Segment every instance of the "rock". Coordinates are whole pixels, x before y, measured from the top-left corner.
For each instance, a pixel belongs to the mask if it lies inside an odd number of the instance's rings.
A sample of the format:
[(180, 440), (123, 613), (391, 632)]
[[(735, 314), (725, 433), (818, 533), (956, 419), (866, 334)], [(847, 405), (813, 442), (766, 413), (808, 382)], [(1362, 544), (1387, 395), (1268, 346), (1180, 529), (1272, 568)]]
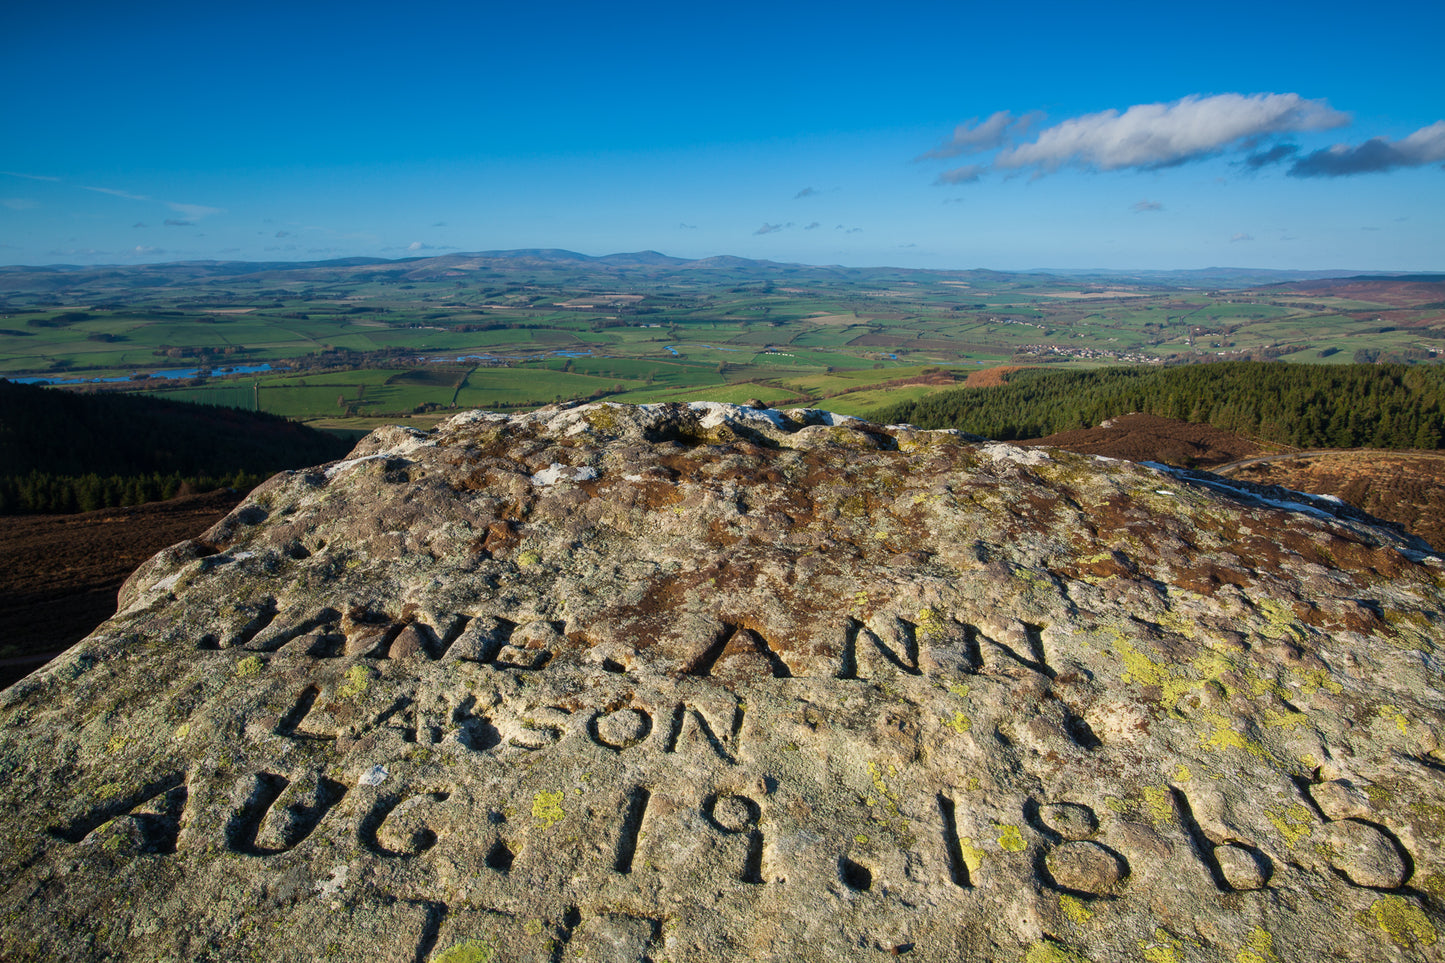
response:
[(1252, 848), (1238, 844), (1224, 844), (1215, 848), (1214, 856), (1219, 865), (1224, 880), (1233, 889), (1239, 891), (1258, 890), (1268, 882), (1269, 874), (1260, 854)]
[(0, 696), (0, 958), (43, 961), (254, 958), (592, 960), (839, 959), (905, 955), (916, 960), (1437, 958), (1441, 943), (1445, 824), (1442, 568), (1424, 545), (1352, 513), (1211, 477), (830, 415), (714, 404), (552, 407), (517, 417), (465, 412), (431, 431), (378, 429), (341, 462), (275, 477), (205, 536), (161, 552), (125, 584), (122, 612), (65, 655)]
[(1328, 824), (1325, 834), (1326, 845), (1332, 853), (1332, 865), (1359, 886), (1381, 889), (1396, 889), (1408, 880), (1409, 869), (1404, 856), (1393, 840), (1378, 827), (1359, 820), (1346, 819)]

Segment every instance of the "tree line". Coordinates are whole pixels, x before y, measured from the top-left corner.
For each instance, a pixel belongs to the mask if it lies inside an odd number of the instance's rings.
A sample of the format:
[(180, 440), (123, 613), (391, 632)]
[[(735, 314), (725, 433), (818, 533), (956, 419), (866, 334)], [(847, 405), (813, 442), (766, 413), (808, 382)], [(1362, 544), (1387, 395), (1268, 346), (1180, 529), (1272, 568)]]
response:
[(33, 512), (59, 513), (121, 506), (171, 497), (184, 491), (205, 491), (220, 487), (247, 489), (276, 471), (313, 465), (343, 457), (351, 446), (347, 441), (267, 413), (185, 403), (129, 394), (90, 394), (0, 381), (0, 513)]
[(1015, 374), (1001, 387), (951, 389), (882, 410), (873, 417), (884, 423), (909, 423), (928, 428), (954, 428), (1001, 440), (1029, 439), (1096, 425), (1107, 419), (1134, 412), (1199, 423), (1253, 438), (1303, 448), (1438, 449), (1445, 438), (1445, 368), (1434, 366), (1376, 365), (1304, 365), (1258, 362), (1227, 362), (1148, 369), (1116, 367), (1081, 371), (1024, 370)]
[(244, 493), (268, 477), (264, 474), (241, 471), (225, 476), (204, 474), (185, 476), (178, 472), (123, 476), (119, 475), (100, 476), (94, 473), (81, 476), (65, 476), (33, 471), (26, 475), (0, 475), (0, 514), (66, 514), (137, 505), (226, 487)]

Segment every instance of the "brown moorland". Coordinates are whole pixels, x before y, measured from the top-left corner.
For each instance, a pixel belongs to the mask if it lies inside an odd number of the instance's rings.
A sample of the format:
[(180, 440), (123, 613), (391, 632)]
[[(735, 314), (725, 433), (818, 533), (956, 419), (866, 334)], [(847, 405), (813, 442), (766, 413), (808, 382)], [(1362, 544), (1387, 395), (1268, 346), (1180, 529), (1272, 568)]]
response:
[(1398, 523), (1438, 549), (1445, 546), (1445, 454), (1372, 450), (1350, 450), (1306, 453), (1234, 467), (1225, 467), (1220, 474), (1263, 485), (1272, 485), (1319, 494), (1332, 494), (1382, 519)]
[(126, 508), (114, 508), (72, 515), (0, 516), (0, 620), (8, 629), (0, 643), (0, 688), (10, 685), (85, 636), (116, 611), (117, 591), (128, 575), (161, 549), (202, 533), (239, 503), (242, 495), (226, 490)]
[[(1080, 453), (1213, 471), (1245, 481), (1323, 495), (1333, 495), (1386, 521), (1393, 522), (1438, 548), (1445, 544), (1445, 454), (1367, 449), (1294, 453), (1278, 445), (1267, 445), (1206, 425), (1135, 413), (1114, 418), (1095, 428), (1072, 430), (1018, 444), (1057, 447)], [(1270, 458), (1244, 465), (1233, 464), (1256, 457)]]

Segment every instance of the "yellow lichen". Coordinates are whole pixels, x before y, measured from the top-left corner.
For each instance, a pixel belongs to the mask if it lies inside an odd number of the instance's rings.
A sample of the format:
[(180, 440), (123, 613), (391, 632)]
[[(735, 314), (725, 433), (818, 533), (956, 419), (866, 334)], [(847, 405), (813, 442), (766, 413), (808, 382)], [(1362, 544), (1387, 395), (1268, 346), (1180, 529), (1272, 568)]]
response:
[(1234, 958), (1235, 963), (1281, 963), (1274, 950), (1274, 940), (1272, 934), (1257, 925), (1252, 931), (1248, 942)]
[(555, 792), (540, 791), (536, 794), (532, 804), (531, 813), (541, 829), (548, 829), (554, 824), (564, 818), (565, 814), (561, 805), (564, 798), (564, 792), (559, 790)]
[(1027, 847), (1018, 826), (1007, 824), (995, 824), (1001, 834), (998, 838), (998, 845), (1007, 852), (1022, 852)]
[(1266, 817), (1284, 837), (1287, 844), (1292, 847), (1301, 839), (1312, 834), (1312, 815), (1309, 809), (1300, 804), (1294, 804), (1281, 813), (1270, 810), (1265, 811)]
[(1231, 748), (1240, 750), (1262, 759), (1268, 757), (1264, 747), (1233, 729), (1227, 717), (1218, 713), (1207, 713), (1205, 719), (1212, 725), (1212, 732), (1200, 745), (1219, 750)]
[(1026, 963), (1092, 963), (1089, 959), (1079, 952), (1047, 937), (1029, 947), (1026, 956)]
[(1187, 766), (1181, 764), (1177, 768), (1174, 776), (1174, 780), (1181, 783), (1190, 781), (1192, 777), (1191, 772)]
[(1329, 675), (1328, 671), (1322, 668), (1312, 669), (1297, 668), (1292, 671), (1301, 681), (1300, 692), (1304, 695), (1310, 695), (1319, 690), (1323, 689), (1335, 695), (1343, 694), (1343, 686)]
[(349, 699), (362, 694), (368, 689), (374, 672), (370, 667), (360, 664), (352, 666), (345, 674), (344, 681), (337, 691), (337, 695), (341, 698)]
[(1261, 633), (1270, 638), (1281, 638), (1302, 640), (1307, 637), (1294, 611), (1283, 603), (1273, 599), (1261, 599), (1255, 603), (1258, 612), (1264, 617), (1265, 623)]
[(1171, 819), (1173, 814), (1173, 800), (1167, 787), (1160, 787), (1146, 786), (1143, 790), (1144, 800), (1153, 822), (1158, 823), (1165, 822)]
[(953, 730), (961, 735), (967, 733), (971, 728), (971, 722), (961, 710), (955, 712), (952, 719), (942, 719), (943, 725)]
[(1368, 910), (1358, 913), (1355, 920), (1363, 926), (1376, 925), (1388, 935), (1392, 942), (1405, 949), (1410, 949), (1412, 944), (1421, 947), (1434, 945), (1438, 940), (1438, 934), (1433, 924), (1417, 904), (1400, 896), (1390, 895), (1377, 900)]
[(1401, 735), (1406, 735), (1408, 732), (1408, 722), (1407, 718), (1396, 706), (1390, 705), (1379, 706), (1377, 710), (1378, 715), (1382, 718), (1390, 718), (1393, 714), (1393, 720)]
[(490, 947), (478, 941), (468, 940), (452, 946), (440, 954), (431, 958), (432, 963), (489, 963), (494, 959), (495, 951)]
[(1155, 929), (1152, 942), (1138, 940), (1137, 944), (1146, 963), (1181, 963), (1180, 952), (1185, 944), (1180, 940), (1175, 938), (1161, 927)]
[(984, 851), (974, 846), (972, 837), (960, 837), (960, 852), (971, 878), (978, 872), (985, 858)]
[(1296, 711), (1281, 711), (1266, 709), (1263, 715), (1266, 726), (1277, 728), (1299, 726), (1306, 724), (1308, 720), (1307, 714)]
[(1088, 922), (1094, 914), (1090, 911), (1082, 900), (1068, 894), (1061, 894), (1059, 898), (1060, 909), (1062, 913), (1076, 925), (1081, 926)]
[(917, 612), (917, 637), (920, 641), (929, 642), (939, 639), (943, 636), (945, 627), (942, 619), (934, 609), (926, 607)]

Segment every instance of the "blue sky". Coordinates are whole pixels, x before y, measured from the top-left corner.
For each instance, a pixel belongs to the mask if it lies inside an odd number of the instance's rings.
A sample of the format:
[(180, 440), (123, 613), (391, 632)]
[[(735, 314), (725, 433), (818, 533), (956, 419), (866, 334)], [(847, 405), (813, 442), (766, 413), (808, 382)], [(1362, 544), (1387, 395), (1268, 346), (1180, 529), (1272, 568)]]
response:
[(1227, 3), (856, 4), (346, 3), (212, 5), (163, 2), (7, 5), (0, 28), (0, 264), (118, 264), (197, 259), (306, 260), (357, 255), (388, 257), (549, 246), (596, 254), (651, 249), (686, 258), (724, 254), (802, 262), (956, 269), (1260, 267), (1445, 270), (1445, 72), (1439, 55), (1445, 4)]

